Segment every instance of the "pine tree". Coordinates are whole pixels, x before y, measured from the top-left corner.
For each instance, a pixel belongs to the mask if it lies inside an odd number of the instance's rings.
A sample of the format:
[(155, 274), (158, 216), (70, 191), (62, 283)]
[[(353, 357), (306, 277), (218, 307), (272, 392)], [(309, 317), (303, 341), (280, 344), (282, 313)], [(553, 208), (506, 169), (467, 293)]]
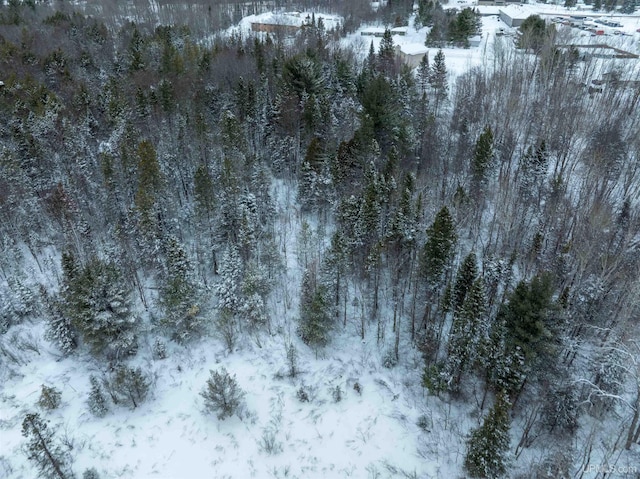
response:
[(170, 238), (167, 248), (167, 275), (161, 290), (160, 302), (164, 313), (162, 321), (163, 326), (168, 329), (173, 339), (183, 342), (199, 332), (202, 322), (202, 307), (200, 299), (199, 288), (193, 274), (193, 268), (184, 249), (176, 238)]
[(60, 406), (61, 402), (61, 392), (54, 387), (50, 387), (42, 384), (41, 394), (38, 402), (38, 406), (43, 409), (50, 411), (56, 409)]
[(131, 311), (129, 289), (125, 283), (120, 271), (114, 264), (95, 258), (79, 269), (68, 256), (63, 267), (64, 276), (61, 297), (61, 306), (65, 315), (69, 317), (74, 328), (79, 331), (83, 339), (91, 348), (94, 354), (107, 353), (116, 357), (134, 353), (138, 347), (134, 331), (135, 321)]
[(89, 394), (87, 402), (90, 412), (95, 416), (99, 418), (103, 417), (108, 413), (109, 409), (106, 397), (105, 396), (103, 390), (97, 377), (92, 375), (90, 379), (91, 388)]
[(417, 70), (417, 85), (419, 86), (421, 94), (424, 95), (426, 94), (429, 83), (430, 76), (431, 70), (430, 71), (428, 52), (424, 54), (421, 60)]
[(241, 305), (241, 284), (243, 275), (241, 258), (235, 245), (231, 244), (223, 256), (220, 265), (219, 271), (221, 279), (216, 288), (216, 292), (219, 300), (218, 307), (222, 310), (226, 311), (233, 315), (240, 313)]
[(506, 475), (509, 459), (510, 438), (509, 433), (510, 425), (508, 400), (504, 394), (499, 394), (497, 400), (480, 427), (472, 431), (467, 444), (467, 449), (464, 466), (471, 477), (484, 478), (497, 478)]
[(305, 271), (302, 282), (300, 306), (299, 332), (302, 339), (306, 344), (316, 349), (323, 347), (329, 342), (329, 332), (332, 327), (332, 320), (325, 286), (317, 283), (315, 267), (313, 265)]
[(315, 137), (308, 146), (304, 161), (301, 166), (299, 177), (298, 196), (302, 208), (308, 211), (322, 211), (329, 203), (331, 199), (331, 181), (328, 160), (321, 138)]
[(447, 71), (445, 61), (445, 56), (441, 48), (439, 49), (435, 56), (430, 75), (429, 82), (436, 94), (436, 112), (437, 110), (437, 105), (444, 101), (448, 95), (448, 88)]
[(521, 175), (520, 180), (522, 191), (526, 196), (537, 196), (539, 204), (541, 199), (542, 191), (545, 181), (549, 160), (549, 154), (544, 140), (540, 140), (534, 151), (533, 147), (529, 147), (520, 162)]
[(155, 149), (149, 140), (143, 140), (138, 146), (138, 185), (135, 197), (135, 205), (137, 210), (140, 215), (140, 225), (143, 233), (152, 235), (157, 233), (158, 224), (156, 215), (158, 207), (158, 199), (162, 189), (163, 180)]
[(501, 308), (498, 315), (498, 319), (503, 321), (507, 329), (507, 343), (510, 348), (521, 350), (526, 363), (529, 367), (554, 364), (552, 358), (557, 350), (557, 338), (551, 315), (554, 308), (552, 301), (553, 289), (550, 275), (545, 274), (534, 277), (529, 283), (521, 281), (509, 297), (508, 303)]
[(258, 234), (258, 218), (256, 198), (252, 193), (246, 193), (240, 197), (238, 208), (238, 215), (239, 221), (237, 235), (237, 244), (240, 255), (245, 264), (254, 256), (258, 246), (257, 242)]
[(486, 315), (486, 301), (483, 281), (481, 277), (474, 281), (464, 300), (462, 307), (455, 314), (449, 340), (448, 354), (446, 371), (450, 379), (450, 386), (454, 391), (458, 388), (463, 374), (476, 362), (481, 346), (485, 344), (489, 336), (489, 326)]
[(202, 164), (197, 167), (194, 177), (194, 194), (196, 202), (196, 214), (200, 217), (209, 220), (214, 210), (215, 203), (214, 186), (213, 180), (206, 165)]
[(378, 54), (378, 65), (381, 72), (386, 75), (391, 75), (393, 72), (395, 60), (395, 49), (391, 31), (387, 28), (386, 28), (380, 43)]
[(463, 261), (457, 272), (452, 294), (452, 309), (455, 312), (461, 308), (467, 295), (478, 275), (477, 260), (474, 252), (470, 252)]
[(477, 188), (486, 181), (488, 172), (489, 169), (493, 160), (493, 145), (494, 139), (492, 129), (487, 125), (476, 142), (471, 170), (474, 183)]
[(240, 304), (240, 313), (243, 320), (253, 329), (261, 326), (268, 325), (269, 321), (266, 308), (266, 299), (272, 287), (272, 282), (268, 277), (267, 273), (261, 265), (253, 264), (248, 266), (245, 272), (241, 287), (242, 298)]
[(48, 429), (47, 423), (37, 414), (30, 413), (26, 415), (22, 424), (22, 435), (27, 438), (26, 451), (28, 459), (33, 461), (39, 469), (40, 477), (44, 479), (72, 479), (74, 476), (70, 468), (70, 459), (67, 451), (57, 444), (53, 432)]
[(454, 249), (457, 241), (457, 237), (454, 223), (447, 207), (443, 206), (437, 214), (432, 225), (426, 230), (427, 240), (423, 247), (420, 260), (421, 262), (421, 273), (428, 285), (433, 286), (441, 285), (443, 277), (453, 258), (455, 251)]
[(216, 414), (219, 420), (223, 420), (231, 416), (237, 412), (243, 403), (243, 399), (245, 394), (239, 386), (235, 375), (231, 376), (224, 367), (217, 371), (210, 370), (210, 377), (207, 381), (204, 389), (200, 394), (204, 399), (206, 412)]
[(624, 0), (622, 5), (620, 9), (620, 12), (626, 14), (633, 14), (636, 10), (637, 4), (637, 0)]
[(77, 332), (73, 326), (70, 318), (65, 314), (63, 304), (60, 300), (52, 298), (46, 291), (42, 284), (40, 290), (45, 308), (47, 327), (45, 337), (56, 344), (63, 354), (68, 355), (72, 353), (77, 348), (78, 344)]
[(150, 378), (144, 373), (140, 367), (134, 369), (128, 366), (120, 365), (114, 372), (109, 382), (110, 392), (115, 403), (126, 405), (133, 409), (137, 408), (146, 398), (149, 392), (151, 384)]

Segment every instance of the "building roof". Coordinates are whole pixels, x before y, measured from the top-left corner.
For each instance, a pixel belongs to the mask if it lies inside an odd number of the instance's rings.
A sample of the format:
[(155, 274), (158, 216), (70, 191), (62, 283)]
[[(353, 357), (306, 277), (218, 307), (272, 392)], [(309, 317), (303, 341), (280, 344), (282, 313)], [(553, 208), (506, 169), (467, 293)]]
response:
[(398, 45), (401, 52), (407, 55), (418, 55), (427, 53), (430, 50), (425, 46), (418, 43), (409, 43), (407, 44)]
[(537, 12), (527, 7), (522, 5), (518, 5), (510, 4), (500, 8), (499, 10), (501, 14), (504, 14), (508, 16), (513, 19), (518, 19), (523, 20), (529, 17), (529, 16), (538, 14)]

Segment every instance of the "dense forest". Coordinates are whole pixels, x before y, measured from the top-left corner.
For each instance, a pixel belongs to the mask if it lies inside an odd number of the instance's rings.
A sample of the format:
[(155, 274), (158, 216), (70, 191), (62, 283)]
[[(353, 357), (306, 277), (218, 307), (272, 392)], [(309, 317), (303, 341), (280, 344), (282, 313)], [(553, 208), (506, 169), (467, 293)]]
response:
[[(314, 17), (293, 38), (212, 34), (248, 15), (283, 6), (276, 2), (215, 3), (195, 9), (162, 3), (153, 13), (141, 2), (106, 2), (76, 10), (71, 4), (10, 1), (0, 8), (0, 381), (11, 379), (22, 364), (21, 351), (31, 347), (16, 331), (26, 325), (46, 324), (46, 338), (62, 356), (103, 364), (105, 377), (90, 376), (92, 413), (106, 415), (109, 402), (136, 408), (146, 399), (150, 381), (134, 360), (151, 339), (153, 358), (162, 359), (168, 346), (183, 348), (208, 337), (232, 353), (244, 342), (284, 334), (275, 315), (285, 310), (296, 321), (287, 356), (295, 377), (297, 349), (306, 348), (321, 359), (346, 338), (374, 341), (383, 368), (412, 364), (425, 401), (438, 400), (475, 414), (477, 426), (464, 434), (461, 474), (478, 477), (583, 477), (593, 454), (598, 463), (613, 464), (622, 458), (640, 465), (640, 213), (640, 91), (635, 83), (614, 80), (601, 92), (589, 92), (586, 86), (603, 67), (556, 48), (546, 36), (536, 49), (518, 50), (497, 42), (490, 61), (450, 81), (445, 53), (439, 51), (413, 71), (398, 61), (390, 34), (363, 59), (339, 38), (376, 16), (393, 25), (404, 22), (411, 11), (410, 2), (390, 2), (375, 13), (366, 2), (331, 1), (304, 5), (344, 16), (343, 30), (327, 32)], [(45, 477), (72, 478), (70, 461), (41, 414), (29, 413), (21, 426), (30, 458)], [(203, 396), (218, 418), (231, 416), (243, 397), (232, 374), (213, 371)], [(59, 401), (55, 387), (43, 386), (40, 409), (54, 409)], [(517, 463), (533, 447), (542, 452), (525, 472)]]

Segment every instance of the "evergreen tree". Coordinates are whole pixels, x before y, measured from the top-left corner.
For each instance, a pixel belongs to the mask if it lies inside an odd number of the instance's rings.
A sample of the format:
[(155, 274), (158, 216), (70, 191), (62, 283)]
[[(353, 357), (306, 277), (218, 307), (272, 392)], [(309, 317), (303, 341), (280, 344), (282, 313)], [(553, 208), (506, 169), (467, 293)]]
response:
[(202, 164), (197, 167), (194, 177), (194, 194), (196, 202), (196, 214), (201, 218), (210, 220), (213, 212), (215, 204), (214, 185), (213, 180), (206, 165)]
[(238, 215), (239, 221), (237, 235), (237, 244), (240, 255), (244, 263), (248, 262), (254, 255), (259, 244), (257, 244), (259, 231), (258, 216), (256, 198), (252, 193), (245, 193), (240, 198), (238, 206)]
[(386, 28), (380, 43), (378, 54), (378, 65), (381, 72), (382, 73), (389, 76), (393, 74), (396, 54), (393, 40), (391, 32), (388, 28)]
[(478, 275), (477, 260), (474, 252), (470, 252), (463, 261), (457, 272), (452, 294), (452, 308), (455, 313), (458, 310), (462, 307), (466, 297)]
[(417, 85), (419, 86), (421, 94), (425, 95), (429, 85), (430, 71), (428, 52), (427, 51), (422, 58), (418, 66), (417, 73)]
[(240, 313), (241, 307), (241, 286), (243, 274), (242, 267), (242, 263), (237, 248), (232, 243), (228, 248), (222, 258), (219, 271), (221, 279), (216, 288), (216, 292), (219, 300), (218, 307), (222, 310), (224, 310), (233, 315)]
[(149, 377), (144, 373), (140, 367), (134, 369), (128, 366), (120, 365), (114, 372), (109, 382), (110, 392), (115, 403), (126, 405), (133, 409), (137, 408), (147, 397), (151, 384)]
[[(519, 48), (530, 49), (537, 53), (541, 51), (543, 46), (547, 40), (547, 37), (553, 27), (547, 27), (545, 20), (538, 15), (531, 15), (525, 19), (519, 27), (520, 33), (517, 43)], [(595, 2), (600, 2), (602, 0), (595, 0)], [(595, 3), (594, 4), (594, 11), (595, 9)]]
[(63, 354), (68, 355), (75, 351), (78, 345), (77, 331), (73, 326), (70, 318), (65, 314), (63, 304), (61, 300), (53, 298), (47, 293), (43, 286), (41, 286), (41, 292), (45, 309), (47, 328), (45, 335), (46, 339), (54, 342)]
[(506, 475), (509, 459), (510, 438), (509, 433), (510, 425), (508, 400), (504, 394), (500, 394), (491, 410), (484, 419), (482, 425), (471, 432), (467, 445), (467, 449), (464, 466), (471, 477), (482, 478), (497, 478)]
[(476, 142), (472, 163), (471, 171), (474, 184), (478, 187), (487, 180), (487, 174), (493, 160), (494, 153), (493, 149), (494, 138), (492, 130), (489, 126), (486, 126)]
[(240, 310), (243, 319), (250, 327), (254, 329), (260, 326), (268, 325), (269, 319), (266, 309), (266, 299), (272, 287), (272, 283), (269, 279), (265, 270), (261, 265), (248, 265), (245, 272), (241, 287), (242, 296), (245, 300), (241, 301)]
[(549, 155), (544, 139), (536, 146), (535, 150), (530, 145), (520, 162), (520, 180), (522, 192), (528, 197), (537, 196), (539, 203), (541, 199), (542, 189), (545, 183), (549, 161)]
[(308, 146), (304, 161), (301, 166), (298, 187), (298, 199), (303, 209), (309, 211), (322, 211), (329, 203), (331, 199), (331, 194), (330, 189), (331, 181), (327, 156), (324, 150), (323, 142), (320, 138), (315, 137)]
[(72, 479), (74, 476), (71, 470), (69, 454), (56, 441), (53, 432), (48, 428), (47, 423), (37, 414), (30, 413), (26, 415), (22, 424), (22, 435), (27, 439), (27, 443), (25, 447), (28, 459), (33, 461), (36, 465), (40, 473), (40, 477), (46, 479)]
[(184, 342), (198, 332), (202, 324), (202, 308), (198, 286), (193, 276), (193, 269), (184, 249), (177, 239), (172, 237), (168, 242), (167, 253), (167, 274), (162, 287), (160, 301), (164, 314), (162, 323), (170, 332), (172, 338), (180, 342)]
[(458, 388), (463, 373), (469, 369), (476, 362), (480, 348), (488, 341), (489, 331), (489, 326), (486, 316), (486, 302), (483, 278), (478, 278), (473, 283), (465, 298), (462, 307), (455, 313), (449, 340), (448, 354), (446, 371), (449, 377), (450, 387), (454, 390)]
[(54, 387), (50, 387), (42, 384), (41, 394), (38, 402), (38, 406), (45, 410), (49, 410), (50, 411), (56, 409), (60, 406), (61, 402), (61, 392)]
[(89, 394), (87, 402), (90, 412), (95, 416), (99, 418), (103, 417), (108, 413), (109, 409), (106, 397), (105, 396), (103, 390), (97, 377), (92, 375), (90, 379), (91, 388)]
[(432, 224), (427, 230), (427, 240), (423, 247), (421, 255), (421, 272), (428, 285), (433, 286), (440, 286), (443, 280), (443, 277), (453, 258), (455, 251), (454, 249), (457, 241), (457, 237), (454, 223), (447, 207), (443, 206), (437, 214)]
[(593, 0), (593, 8), (592, 6), (593, 11), (600, 11), (602, 8), (603, 3), (601, 2), (604, 0)]
[(441, 48), (435, 55), (429, 79), (430, 86), (434, 89), (436, 98), (436, 112), (437, 110), (437, 105), (442, 102), (447, 98), (449, 89), (447, 75), (448, 75), (445, 62), (445, 56)]
[(243, 400), (245, 394), (239, 386), (235, 375), (231, 376), (224, 367), (217, 371), (210, 371), (210, 377), (207, 381), (204, 390), (199, 394), (205, 399), (205, 410), (209, 413), (216, 413), (218, 419), (223, 420), (237, 412), (242, 404)]
[(636, 10), (637, 4), (637, 0), (624, 0), (622, 5), (620, 9), (620, 12), (626, 14), (633, 14)]
[(305, 271), (302, 282), (300, 307), (299, 333), (304, 343), (316, 349), (325, 346), (329, 341), (329, 332), (332, 327), (332, 320), (325, 286), (317, 283), (315, 267), (313, 266)]
[(528, 283), (521, 281), (509, 297), (508, 303), (499, 310), (499, 320), (503, 320), (507, 330), (507, 344), (512, 349), (516, 349), (522, 352), (526, 365), (530, 367), (550, 367), (553, 363), (552, 357), (557, 350), (557, 325), (553, 325), (553, 319), (551, 313), (555, 307), (552, 302), (553, 288), (550, 275), (546, 274), (535, 277)]
[(137, 210), (140, 215), (140, 223), (143, 234), (156, 234), (158, 226), (156, 213), (158, 212), (158, 199), (162, 189), (162, 185), (163, 181), (155, 149), (149, 140), (145, 140), (139, 143), (137, 154), (139, 159), (138, 166), (138, 185), (135, 197), (135, 205)]
[(135, 335), (135, 319), (132, 315), (130, 304), (130, 293), (120, 271), (114, 264), (95, 258), (81, 268), (77, 267), (71, 255), (67, 255), (63, 267), (62, 308), (65, 315), (69, 317), (74, 328), (79, 331), (83, 339), (91, 348), (95, 354), (107, 353), (116, 357), (133, 353), (137, 348), (137, 341)]

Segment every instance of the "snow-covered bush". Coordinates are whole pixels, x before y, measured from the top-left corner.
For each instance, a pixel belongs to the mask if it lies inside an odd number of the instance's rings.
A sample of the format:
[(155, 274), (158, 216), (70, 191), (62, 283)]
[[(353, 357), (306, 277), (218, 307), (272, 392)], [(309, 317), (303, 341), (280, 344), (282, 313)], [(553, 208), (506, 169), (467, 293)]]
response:
[(160, 338), (156, 338), (153, 345), (153, 358), (161, 360), (167, 358), (166, 343)]
[(394, 351), (393, 350), (390, 350), (386, 351), (382, 359), (382, 366), (385, 368), (390, 369), (396, 366), (398, 362)]
[(82, 479), (100, 479), (100, 475), (99, 474), (95, 468), (90, 468), (85, 470), (83, 474)]
[(204, 398), (205, 404), (205, 411), (208, 413), (215, 413), (218, 419), (222, 420), (236, 413), (242, 404), (245, 393), (241, 389), (238, 384), (235, 376), (230, 375), (224, 367), (217, 371), (210, 371), (210, 378), (207, 380), (206, 385), (200, 395)]
[(332, 395), (333, 401), (337, 403), (341, 401), (343, 397), (343, 393), (341, 388), (338, 384), (332, 390)]
[(296, 395), (299, 401), (302, 402), (309, 402), (309, 398), (308, 394), (303, 387), (300, 387), (297, 392)]
[(113, 399), (116, 404), (124, 404), (134, 409), (143, 402), (146, 398), (150, 389), (151, 381), (147, 374), (144, 373), (140, 367), (134, 369), (126, 366), (118, 366), (109, 381), (109, 391)]
[(38, 401), (38, 406), (46, 410), (52, 410), (56, 409), (60, 406), (61, 402), (61, 392), (54, 387), (49, 387), (45, 385), (42, 385), (41, 393), (40, 397)]
[(97, 417), (104, 417), (108, 413), (109, 409), (107, 402), (107, 399), (104, 394), (103, 390), (97, 377), (90, 376), (91, 388), (87, 402), (90, 412)]
[(281, 442), (277, 440), (276, 432), (271, 428), (265, 428), (259, 442), (259, 447), (261, 451), (267, 453), (265, 454), (274, 455), (278, 454), (283, 451), (283, 446)]

